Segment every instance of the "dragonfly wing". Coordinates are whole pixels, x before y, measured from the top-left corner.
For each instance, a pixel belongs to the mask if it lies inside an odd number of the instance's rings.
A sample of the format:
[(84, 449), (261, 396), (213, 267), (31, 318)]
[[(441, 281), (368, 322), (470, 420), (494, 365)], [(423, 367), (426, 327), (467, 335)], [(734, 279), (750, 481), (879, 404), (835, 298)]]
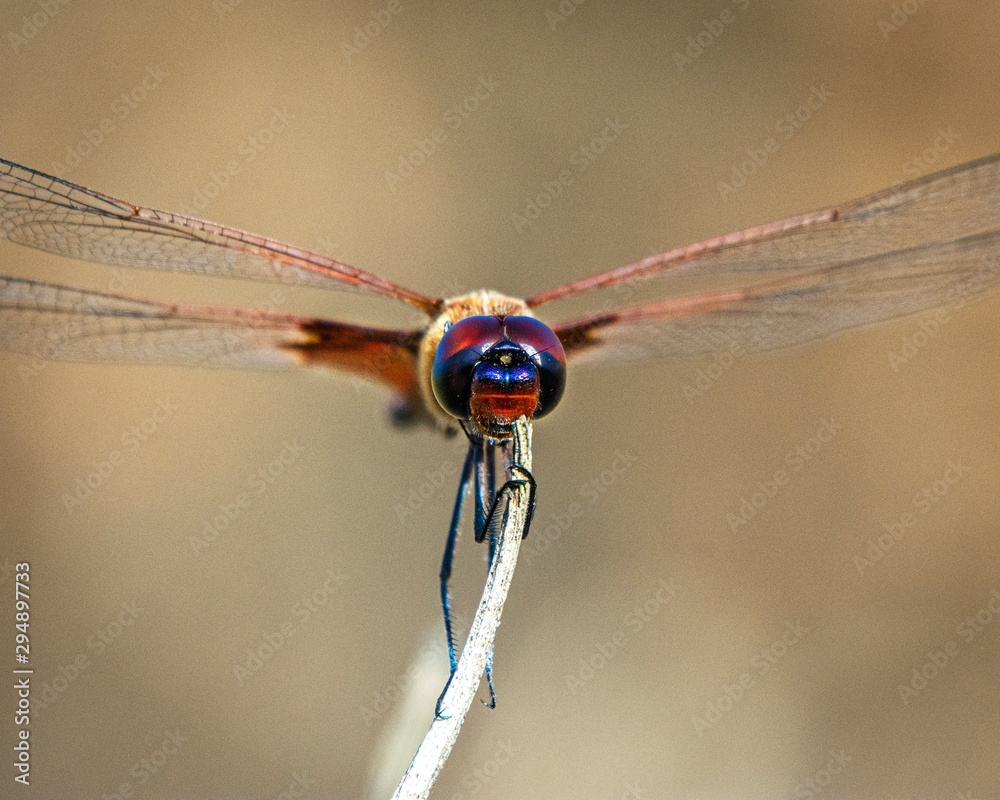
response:
[(226, 307), (168, 304), (4, 276), (0, 281), (0, 349), (25, 353), (44, 360), (122, 363), (160, 363), (193, 366), (274, 369), (314, 364), (329, 367), (387, 385), (407, 401), (420, 400), (416, 380), (416, 355), (421, 332), (388, 330), (343, 324), (317, 318), (261, 310)]
[(770, 272), (804, 272), (957, 240), (1000, 228), (1000, 153), (887, 189), (850, 203), (750, 229), (667, 252), (536, 295), (526, 302), (532, 308), (563, 298), (593, 292), (596, 303), (602, 296), (600, 290), (685, 273), (704, 277)]
[(773, 280), (743, 288), (691, 294), (657, 302), (646, 303), (553, 326), (574, 364), (637, 360), (661, 357), (692, 357), (725, 350), (766, 351), (795, 345), (850, 329), (952, 303), (960, 303), (977, 293), (1000, 286), (1000, 231), (994, 230), (947, 242), (926, 244)]
[(322, 288), (366, 292), (407, 302), (432, 315), (438, 312), (441, 302), (330, 258), (251, 233), (186, 216), (136, 206), (0, 158), (0, 236), (26, 246), (79, 259), (119, 266), (261, 280)]

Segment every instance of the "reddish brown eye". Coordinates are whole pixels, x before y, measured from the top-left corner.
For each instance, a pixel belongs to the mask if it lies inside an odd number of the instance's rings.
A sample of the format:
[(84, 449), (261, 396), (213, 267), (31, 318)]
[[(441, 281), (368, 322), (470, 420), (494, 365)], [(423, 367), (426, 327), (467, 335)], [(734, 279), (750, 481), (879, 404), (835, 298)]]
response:
[(461, 320), (448, 328), (438, 345), (435, 360), (441, 359), (446, 360), (460, 351), (467, 348), (471, 348), (481, 353), (503, 338), (503, 326), (499, 318), (495, 316), (472, 316)]
[(535, 319), (521, 316), (475, 316), (458, 321), (447, 330), (437, 348), (432, 369), (432, 384), (435, 395), (442, 408), (456, 418), (470, 420), (481, 434), (497, 438), (509, 436), (509, 427), (521, 415), (537, 418), (552, 410), (562, 395), (565, 384), (565, 355), (559, 339), (551, 329)]
[(459, 419), (470, 419), (469, 405), (471, 397), (473, 371), (485, 352), (503, 338), (503, 329), (499, 318), (495, 316), (474, 316), (463, 319), (452, 325), (445, 333), (438, 345), (432, 366), (432, 384), (436, 399), (447, 413)]
[(565, 368), (565, 353), (560, 341), (551, 328), (534, 318), (522, 316), (504, 317), (503, 325), (506, 337), (521, 346), (535, 365), (538, 373), (539, 383), (538, 405), (532, 417), (538, 418), (548, 414), (561, 399), (565, 386), (566, 375)]

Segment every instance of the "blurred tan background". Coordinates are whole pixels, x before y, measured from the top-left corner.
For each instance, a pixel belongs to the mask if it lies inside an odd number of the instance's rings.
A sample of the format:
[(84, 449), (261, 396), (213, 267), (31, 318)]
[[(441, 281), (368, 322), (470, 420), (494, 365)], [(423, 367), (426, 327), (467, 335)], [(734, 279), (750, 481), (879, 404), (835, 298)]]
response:
[[(995, 3), (913, 4), (892, 24), (892, 3), (526, 3), (508, 8), (443, 4), (197, 2), (68, 4), (53, 15), (17, 0), (0, 17), (0, 155), (140, 204), (201, 215), (326, 253), (431, 295), (488, 287), (524, 296), (673, 247), (859, 196), (905, 178), (1000, 151)], [(1000, 621), (988, 610), (999, 572), (997, 296), (955, 308), (914, 357), (894, 370), (889, 360), (920, 328), (910, 319), (785, 352), (739, 360), (692, 403), (683, 392), (711, 362), (666, 362), (573, 373), (561, 409), (534, 428), (538, 509), (495, 651), (498, 709), (474, 709), (434, 797), (998, 797)], [(268, 374), (52, 363), (25, 376), (26, 358), (0, 353), (0, 558), (31, 563), (34, 692), (87, 663), (34, 718), (31, 798), (115, 796), (127, 782), (137, 798), (277, 798), (295, 786), (306, 797), (387, 796), (372, 772), (400, 776), (415, 742), (386, 745), (410, 666), (441, 627), (437, 575), (461, 455), (449, 440), (389, 427), (384, 393), (321, 374)], [(270, 306), (386, 325), (413, 325), (414, 317), (390, 302), (306, 291), (275, 297), (267, 285), (113, 271), (0, 244), (0, 272), (161, 298)], [(717, 184), (818, 86), (831, 96), (737, 192), (723, 198)], [(611, 118), (626, 127), (530, 226), (513, 219)], [(827, 419), (843, 426), (745, 526), (726, 521)], [(298, 448), (211, 545), (194, 552), (190, 541), (292, 442)], [(454, 598), (467, 619), (480, 595), (485, 565), (468, 536), (460, 543)], [(125, 459), (71, 512), (61, 497), (117, 448)], [(448, 137), (399, 185), (385, 176), (437, 127)], [(908, 512), (915, 522), (869, 566), (857, 566), (872, 541)], [(729, 22), (689, 64), (674, 58), (726, 11)], [(484, 77), (497, 85), (471, 114), (446, 116)], [(924, 510), (914, 496), (943, 480), (951, 462), (963, 467)], [(112, 124), (78, 165), (66, 160), (105, 119)], [(413, 699), (425, 727), (440, 683)], [(444, 477), (419, 509), (401, 519), (399, 508)], [(278, 109), (284, 121), (270, 143), (253, 146)], [(146, 422), (147, 435), (125, 448), (122, 437)], [(46, 22), (29, 38), (26, 18), (39, 12)], [(901, 697), (921, 669), (934, 676)]]

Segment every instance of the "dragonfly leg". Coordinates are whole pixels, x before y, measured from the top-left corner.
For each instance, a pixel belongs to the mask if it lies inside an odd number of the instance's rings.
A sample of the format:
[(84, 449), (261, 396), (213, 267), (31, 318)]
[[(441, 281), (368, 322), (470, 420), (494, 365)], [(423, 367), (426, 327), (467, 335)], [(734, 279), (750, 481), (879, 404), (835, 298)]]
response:
[[(483, 440), (481, 446), (477, 448), (475, 497), (476, 495), (476, 515), (475, 536), (477, 543), (486, 539), (488, 546), (488, 573), (492, 566), (496, 551), (497, 537), (488, 527), (490, 515), (486, 511), (486, 507), (491, 509), (495, 501), (495, 479), (496, 445)], [(491, 647), (487, 660), (485, 672), (490, 694), (490, 702), (482, 701), (490, 708), (495, 708), (496, 703), (492, 673), (493, 651)]]
[(482, 541), (483, 536), (489, 533), (491, 540), (495, 537), (490, 530), (494, 525), (494, 520), (497, 509), (504, 494), (526, 484), (529, 486), (529, 509), (524, 532), (522, 538), (527, 538), (535, 507), (535, 495), (537, 484), (530, 471), (517, 464), (511, 464), (510, 471), (512, 476), (516, 472), (524, 477), (518, 478), (512, 477), (505, 482), (495, 496), (484, 521), (483, 530), (481, 534), (477, 536), (477, 541)]
[(491, 709), (496, 709), (496, 697), (493, 682), (492, 670), (493, 662), (493, 647), (491, 647), (488, 654), (485, 672), (487, 680), (490, 696), (490, 702), (482, 701), (485, 706)]
[[(511, 464), (510, 469), (512, 476), (516, 471), (524, 477), (516, 479), (512, 478), (506, 481), (498, 492), (494, 492), (494, 464), (495, 450), (492, 446), (488, 452), (488, 466), (487, 470), (490, 493), (492, 500), (481, 530), (477, 531), (477, 541), (487, 540), (489, 549), (488, 563), (491, 570), (497, 550), (497, 534), (494, 523), (498, 507), (504, 493), (527, 483), (530, 487), (529, 496), (529, 511), (524, 533), (522, 538), (526, 537), (534, 509), (536, 483), (530, 471), (517, 464)], [(487, 658), (485, 672), (490, 695), (489, 701), (483, 701), (484, 705), (491, 709), (496, 707), (496, 696), (493, 681), (493, 649), (491, 648)]]
[[(474, 522), (474, 534), (477, 542), (486, 541), (488, 546), (488, 569), (492, 568), (497, 551), (497, 526), (499, 518), (498, 508), (507, 493), (526, 484), (530, 487), (528, 519), (523, 536), (526, 536), (534, 511), (536, 483), (530, 471), (516, 463), (509, 465), (511, 477), (496, 491), (496, 444), (472, 434), (462, 425), (471, 444), (463, 468), (440, 574), (441, 595), (449, 650), (450, 668), (449, 678), (436, 704), (435, 715), (441, 717), (441, 705), (457, 669), (457, 658), (451, 621), (450, 602), (447, 590), (447, 583), (450, 577), (464, 498), (470, 480), (474, 480), (475, 509)], [(491, 699), (482, 702), (489, 708), (496, 708), (496, 698), (493, 680), (493, 649), (488, 654), (485, 671)]]
[[(494, 444), (486, 444), (486, 480), (485, 491), (479, 491), (478, 496), (489, 498), (492, 512), (492, 504), (496, 502), (495, 485), (495, 469), (496, 449)], [(486, 706), (492, 709), (496, 707), (496, 698), (493, 683), (493, 675), (492, 670), (494, 653), (492, 646), (487, 657), (485, 673), (490, 694), (490, 702), (483, 701)], [(488, 531), (488, 519), (483, 519), (484, 528), (479, 532), (480, 539), (488, 532), (487, 538), (488, 542), (488, 572), (492, 568), (497, 546), (497, 537), (494, 531)]]
[(474, 530), (476, 543), (481, 543), (487, 535), (486, 523), (488, 516), (487, 511), (495, 500), (495, 446), (483, 439), (479, 439), (473, 443), (474, 452), (475, 496), (475, 513)]
[(453, 560), (464, 501), (472, 471), (475, 448), (470, 447), (464, 462), (445, 549), (439, 574), (441, 598), (449, 653), (450, 671), (449, 679), (437, 701), (435, 715), (440, 717), (440, 705), (457, 668), (457, 661), (451, 617), (448, 589), (448, 581), (451, 575)]

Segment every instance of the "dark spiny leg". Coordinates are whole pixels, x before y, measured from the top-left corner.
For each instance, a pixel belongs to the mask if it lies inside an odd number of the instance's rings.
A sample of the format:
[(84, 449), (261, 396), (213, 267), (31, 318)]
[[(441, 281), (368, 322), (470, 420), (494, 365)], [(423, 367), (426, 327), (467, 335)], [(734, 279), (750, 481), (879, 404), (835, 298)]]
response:
[[(492, 500), (481, 531), (477, 537), (480, 542), (485, 536), (489, 544), (489, 566), (491, 570), (497, 550), (497, 534), (495, 522), (497, 511), (505, 493), (527, 483), (529, 487), (529, 509), (524, 532), (522, 538), (526, 537), (534, 509), (536, 482), (528, 470), (516, 463), (510, 463), (509, 470), (512, 476), (516, 472), (523, 476), (516, 479), (512, 477), (505, 482), (498, 492), (492, 492), (495, 470), (490, 470), (490, 485)], [(486, 674), (490, 696), (489, 702), (483, 701), (488, 708), (496, 708), (496, 697), (492, 677), (493, 653), (492, 648), (487, 657)], [(491, 446), (489, 457), (492, 466), (495, 448)], [(503, 511), (506, 513), (506, 504)]]
[(520, 457), (516, 447), (516, 441), (512, 440), (511, 442), (506, 444), (504, 454), (508, 465), (508, 470), (511, 475), (516, 471), (522, 475), (529, 485), (528, 512), (522, 539), (527, 537), (534, 514), (535, 510), (535, 500), (537, 485), (531, 473), (520, 464)]
[(474, 465), (475, 487), (474, 485), (475, 505), (474, 530), (476, 543), (481, 543), (484, 538), (485, 530), (484, 525), (489, 507), (493, 500), (492, 495), (487, 494), (489, 483), (489, 474), (493, 471), (490, 461), (491, 448), (484, 439), (480, 439), (475, 445)]
[(533, 517), (535, 509), (535, 498), (537, 485), (532, 473), (519, 465), (515, 465), (512, 469), (512, 473), (516, 469), (524, 476), (529, 485), (529, 489), (528, 512), (522, 539), (527, 537)]
[[(487, 443), (485, 456), (486, 468), (485, 473), (486, 483), (484, 489), (480, 494), (488, 501), (492, 512), (492, 506), (496, 499), (495, 488), (496, 462), (496, 446), (492, 443)], [(489, 530), (484, 519), (484, 527), (479, 534), (479, 541), (485, 536), (488, 544), (488, 573), (492, 568), (497, 549), (497, 536), (495, 530)], [(493, 651), (492, 646), (487, 657), (485, 672), (490, 694), (490, 701), (484, 704), (490, 708), (496, 708), (496, 700), (493, 682), (492, 668), (493, 660)]]
[(533, 515), (535, 500), (536, 483), (530, 471), (517, 464), (511, 464), (510, 473), (518, 472), (523, 478), (511, 478), (506, 481), (497, 492), (484, 522), (484, 532), (494, 527), (494, 521), (495, 513), (503, 496), (508, 490), (512, 490), (525, 484), (529, 484), (529, 509), (524, 532), (522, 538), (526, 538)]
[(482, 701), (484, 705), (491, 709), (496, 709), (496, 697), (492, 677), (493, 653), (493, 648), (491, 647), (487, 657), (486, 670), (485, 669), (490, 695), (490, 702)]
[(447, 585), (451, 575), (453, 559), (464, 500), (472, 472), (474, 448), (470, 448), (465, 460), (460, 480), (444, 554), (439, 575), (441, 596), (450, 662), (450, 673), (448, 681), (437, 702), (435, 712), (436, 716), (440, 716), (440, 705), (457, 668), (457, 664)]
[[(486, 450), (486, 485), (482, 495), (484, 499), (484, 507), (491, 508), (496, 498), (496, 462), (497, 448), (495, 444), (489, 443)], [(480, 540), (486, 538), (489, 547), (488, 562), (491, 567), (497, 544), (496, 530), (491, 531), (486, 529), (484, 520), (484, 528), (480, 533)]]
[[(470, 442), (470, 449), (465, 462), (441, 571), (441, 590), (448, 637), (451, 672), (447, 683), (436, 705), (436, 716), (440, 717), (440, 707), (457, 667), (446, 587), (451, 567), (464, 493), (471, 475), (474, 475), (475, 512), (474, 531), (477, 543), (487, 539), (489, 570), (492, 568), (497, 549), (496, 513), (504, 494), (527, 483), (529, 487), (529, 509), (524, 533), (522, 538), (526, 537), (534, 512), (536, 483), (531, 473), (515, 461), (516, 452), (512, 456), (505, 446), (505, 456), (512, 462), (509, 467), (510, 477), (497, 492), (495, 486), (495, 471), (496, 444), (483, 439), (472, 433), (462, 424), (462, 428)], [(489, 702), (482, 701), (488, 708), (496, 708), (496, 698), (492, 676), (493, 654), (492, 648), (488, 656), (485, 670), (490, 696)], [(513, 478), (514, 471), (523, 477)]]
[[(474, 492), (476, 501), (475, 536), (477, 542), (488, 541), (488, 571), (491, 567), (496, 550), (496, 536), (494, 531), (489, 530), (489, 522), (493, 515), (492, 510), (496, 500), (494, 495), (495, 483), (495, 444), (482, 440), (478, 445), (474, 444), (474, 469), (475, 481)], [(486, 668), (486, 675), (491, 697), (490, 701), (487, 705), (492, 708), (496, 706), (492, 678), (492, 649), (488, 656)], [(485, 512), (489, 507), (490, 513)]]

